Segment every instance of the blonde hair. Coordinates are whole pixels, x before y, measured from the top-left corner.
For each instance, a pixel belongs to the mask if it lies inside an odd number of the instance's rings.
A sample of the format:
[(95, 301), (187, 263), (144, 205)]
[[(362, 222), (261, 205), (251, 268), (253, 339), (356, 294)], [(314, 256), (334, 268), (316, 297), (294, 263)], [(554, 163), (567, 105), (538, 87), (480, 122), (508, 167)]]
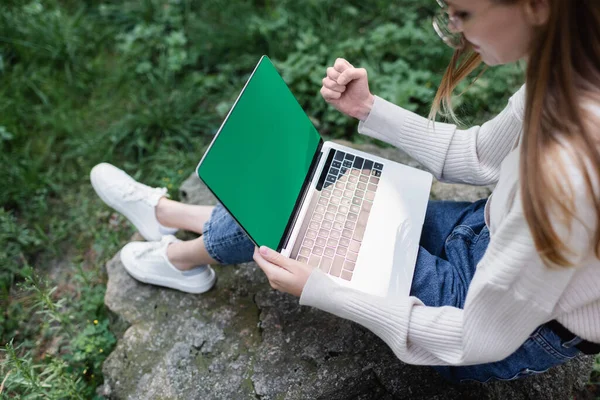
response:
[[(557, 215), (561, 222), (567, 223), (575, 217), (572, 188), (566, 191), (564, 184), (567, 179), (559, 155), (565, 141), (576, 155), (577, 165), (583, 176), (587, 193), (596, 211), (596, 216), (600, 216), (600, 200), (593, 189), (599, 185), (600, 165), (599, 137), (600, 121), (583, 106), (590, 102), (600, 105), (600, 2), (596, 0), (549, 0), (551, 11), (548, 23), (537, 32), (530, 51), (526, 75), (526, 97), (524, 123), (524, 135), (521, 148), (520, 169), (520, 188), (524, 214), (540, 257), (547, 266), (573, 267), (567, 257), (571, 252), (557, 234), (548, 215)], [(434, 118), (441, 110), (454, 118), (451, 101), (452, 94), (458, 84), (481, 64), (481, 58), (468, 46), (456, 51), (444, 75), (429, 116)], [(596, 257), (600, 259), (600, 223), (597, 223), (593, 239)], [(491, 0), (500, 3), (515, 3), (520, 0)], [(590, 176), (590, 170), (599, 172)]]

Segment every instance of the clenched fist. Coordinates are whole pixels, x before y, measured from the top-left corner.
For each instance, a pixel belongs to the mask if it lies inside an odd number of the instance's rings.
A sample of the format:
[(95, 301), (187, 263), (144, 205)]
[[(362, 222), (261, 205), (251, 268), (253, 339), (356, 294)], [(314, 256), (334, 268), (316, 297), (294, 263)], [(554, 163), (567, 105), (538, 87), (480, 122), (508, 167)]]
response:
[(374, 97), (369, 90), (367, 72), (364, 68), (355, 68), (349, 62), (339, 57), (335, 62), (333, 67), (327, 68), (327, 75), (322, 81), (323, 85), (320, 91), (321, 94), (326, 101), (338, 110), (347, 115), (364, 121), (370, 113), (374, 101)]

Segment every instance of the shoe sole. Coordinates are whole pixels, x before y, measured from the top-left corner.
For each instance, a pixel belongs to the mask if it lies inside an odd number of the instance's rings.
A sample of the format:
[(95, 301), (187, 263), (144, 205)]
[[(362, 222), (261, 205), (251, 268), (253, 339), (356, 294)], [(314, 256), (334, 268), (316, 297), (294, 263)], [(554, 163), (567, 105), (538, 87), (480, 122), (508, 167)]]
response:
[(166, 280), (163, 278), (158, 278), (150, 277), (139, 274), (135, 271), (127, 268), (125, 260), (123, 260), (123, 254), (121, 251), (120, 258), (126, 272), (138, 281), (148, 284), (169, 288), (192, 294), (200, 294), (206, 292), (212, 288), (216, 281), (216, 274), (212, 268), (208, 267), (210, 272), (210, 278), (201, 284), (193, 287), (182, 285), (176, 281), (170, 280)]
[(146, 231), (154, 231), (154, 229), (147, 228), (143, 223), (136, 224), (127, 214), (123, 209), (117, 206), (110, 201), (107, 196), (105, 196), (101, 189), (99, 183), (95, 182), (94, 175), (90, 174), (90, 180), (92, 185), (98, 196), (102, 199), (104, 203), (123, 215), (134, 225), (137, 230), (146, 240), (151, 241), (157, 241), (161, 240), (162, 236), (159, 231), (159, 236), (148, 235)]

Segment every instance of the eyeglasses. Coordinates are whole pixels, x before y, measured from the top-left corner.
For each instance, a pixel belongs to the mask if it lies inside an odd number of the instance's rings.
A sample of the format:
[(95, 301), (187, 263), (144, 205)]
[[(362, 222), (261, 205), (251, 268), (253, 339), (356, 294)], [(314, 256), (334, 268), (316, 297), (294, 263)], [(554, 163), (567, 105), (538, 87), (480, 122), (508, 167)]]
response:
[(461, 18), (449, 14), (448, 9), (448, 5), (442, 0), (436, 0), (440, 7), (440, 8), (433, 18), (433, 25), (434, 29), (441, 39), (449, 46), (455, 49), (462, 49), (465, 45), (464, 35), (461, 33), (462, 27), (462, 22)]

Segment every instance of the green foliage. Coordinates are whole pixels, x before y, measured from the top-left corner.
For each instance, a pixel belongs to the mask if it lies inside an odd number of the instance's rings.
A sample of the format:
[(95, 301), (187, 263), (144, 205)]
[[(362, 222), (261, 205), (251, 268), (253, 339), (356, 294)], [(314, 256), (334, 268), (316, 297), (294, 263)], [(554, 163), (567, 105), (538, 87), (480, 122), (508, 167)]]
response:
[(36, 250), (41, 244), (41, 238), (37, 233), (25, 227), (19, 225), (15, 216), (11, 211), (7, 211), (3, 208), (0, 208), (0, 263), (3, 267), (0, 271), (0, 294), (6, 294), (14, 282), (15, 275), (18, 275), (22, 267), (22, 261), (27, 253), (29, 254)]
[(109, 330), (108, 319), (100, 323), (86, 326), (83, 331), (74, 338), (71, 344), (73, 351), (72, 361), (78, 363), (89, 364), (92, 369), (96, 371), (100, 371), (102, 362), (104, 361), (104, 357), (98, 357), (99, 354), (110, 351), (117, 340)]
[(1, 351), (5, 354), (0, 360), (0, 375), (6, 378), (5, 386), (7, 398), (17, 393), (31, 399), (88, 399), (95, 396), (95, 388), (101, 381), (101, 365), (117, 340), (109, 329), (109, 321), (103, 306), (105, 287), (98, 284), (96, 274), (85, 271), (79, 266), (75, 275), (77, 302), (73, 302), (66, 297), (58, 298), (56, 294), (58, 287), (52, 287), (43, 279), (33, 273), (26, 275), (20, 289), (33, 299), (29, 310), (35, 310), (42, 324), (41, 337), (50, 341), (51, 349), (42, 354), (43, 362), (37, 361), (33, 353), (23, 345), (15, 347), (12, 340), (7, 343)]
[(29, 352), (19, 356), (18, 351), (11, 341), (4, 349), (4, 360), (0, 364), (0, 370), (5, 378), (6, 395), (0, 394), (0, 399), (11, 398), (11, 394), (19, 393), (20, 399), (88, 399), (93, 394), (86, 390), (82, 376), (75, 377), (69, 371), (69, 367), (64, 360), (49, 357), (44, 363), (36, 363)]
[[(100, 8), (101, 14), (105, 17), (130, 24), (133, 28), (127, 31), (116, 35), (117, 49), (129, 60), (135, 63), (135, 72), (139, 74), (146, 74), (158, 69), (162, 71), (175, 72), (181, 71), (184, 67), (194, 62), (188, 53), (186, 32), (182, 29), (185, 12), (185, 2), (175, 1), (164, 2), (152, 1), (143, 1), (133, 5), (132, 9), (123, 10), (121, 4), (109, 5), (104, 5)], [(140, 14), (145, 18), (139, 19)]]
[[(436, 6), (435, 1), (387, 0), (333, 2), (324, 0), (242, 0), (230, 3), (219, 0), (4, 0), (0, 12), (0, 163), (3, 167), (3, 188), (0, 192), (0, 312), (0, 375), (7, 378), (2, 398), (78, 398), (92, 398), (102, 380), (101, 364), (116, 342), (103, 301), (105, 276), (101, 266), (120, 248), (133, 231), (124, 218), (109, 211), (95, 195), (88, 182), (88, 172), (99, 161), (113, 162), (148, 184), (175, 189), (191, 173), (261, 54), (269, 55), (323, 136), (358, 140), (355, 122), (335, 111), (318, 94), (326, 68), (340, 56), (369, 71), (371, 91), (410, 110), (426, 115), (451, 53), (431, 29), (431, 16)], [(522, 70), (517, 66), (490, 69), (462, 96), (455, 100), (459, 115), (468, 123), (483, 121), (503, 108), (509, 95), (521, 84)]]

